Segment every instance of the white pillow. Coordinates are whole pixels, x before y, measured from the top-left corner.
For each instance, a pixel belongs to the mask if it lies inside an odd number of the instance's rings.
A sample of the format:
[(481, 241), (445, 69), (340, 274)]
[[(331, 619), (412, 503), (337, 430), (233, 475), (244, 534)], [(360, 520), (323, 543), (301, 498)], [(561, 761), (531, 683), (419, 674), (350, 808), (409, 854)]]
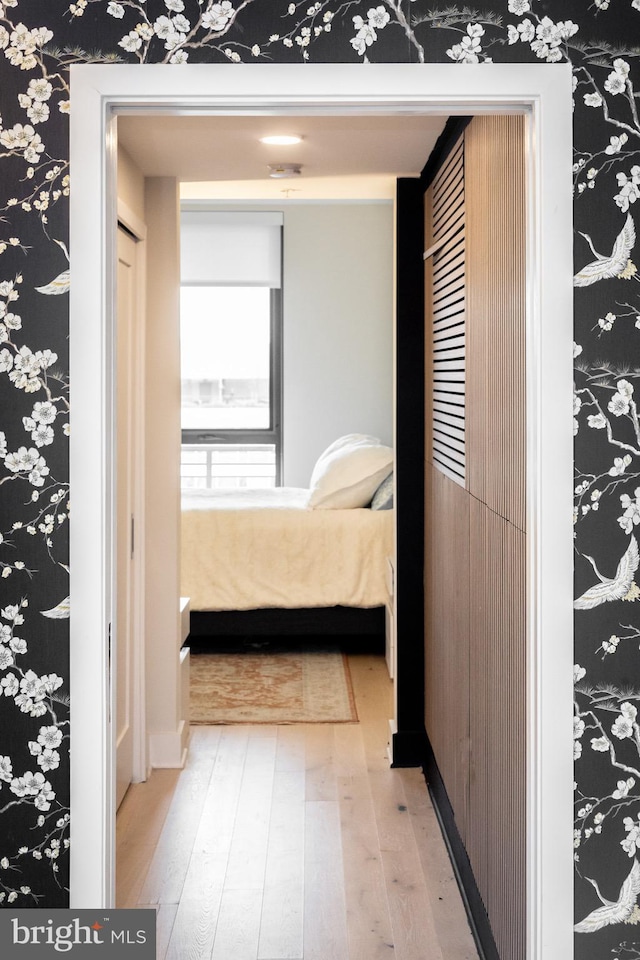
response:
[(393, 469), (393, 449), (382, 444), (378, 438), (361, 434), (349, 434), (338, 439), (322, 453), (313, 469), (310, 484), (309, 508), (348, 509), (368, 506), (379, 485)]
[(375, 446), (380, 444), (379, 438), (369, 435), (358, 433), (350, 433), (339, 438), (331, 443), (320, 455), (317, 460), (312, 473), (312, 480), (321, 463), (338, 451), (346, 449), (350, 449), (357, 446)]

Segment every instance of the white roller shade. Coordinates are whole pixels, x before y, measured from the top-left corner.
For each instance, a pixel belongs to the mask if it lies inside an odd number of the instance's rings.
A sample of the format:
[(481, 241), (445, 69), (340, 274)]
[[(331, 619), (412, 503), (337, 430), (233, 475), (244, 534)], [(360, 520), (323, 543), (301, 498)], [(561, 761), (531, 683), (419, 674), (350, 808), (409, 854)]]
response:
[(186, 284), (249, 285), (279, 288), (281, 284), (281, 229), (284, 215), (277, 212), (238, 212), (188, 211), (181, 214), (181, 283)]

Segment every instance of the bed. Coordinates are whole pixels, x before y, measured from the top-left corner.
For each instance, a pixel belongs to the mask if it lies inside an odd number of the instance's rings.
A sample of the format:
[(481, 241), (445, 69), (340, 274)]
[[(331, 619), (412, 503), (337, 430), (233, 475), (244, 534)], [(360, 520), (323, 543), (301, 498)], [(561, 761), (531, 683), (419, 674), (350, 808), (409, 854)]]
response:
[[(384, 605), (388, 598), (387, 563), (394, 550), (394, 512), (392, 508), (392, 452), (376, 440), (373, 459), (370, 436), (356, 434), (341, 438), (323, 452), (313, 471), (309, 488), (281, 487), (267, 489), (197, 490), (182, 493), (181, 595), (191, 597), (191, 636), (226, 636), (292, 634), (384, 634)], [(351, 452), (354, 442), (358, 451), (355, 460)]]

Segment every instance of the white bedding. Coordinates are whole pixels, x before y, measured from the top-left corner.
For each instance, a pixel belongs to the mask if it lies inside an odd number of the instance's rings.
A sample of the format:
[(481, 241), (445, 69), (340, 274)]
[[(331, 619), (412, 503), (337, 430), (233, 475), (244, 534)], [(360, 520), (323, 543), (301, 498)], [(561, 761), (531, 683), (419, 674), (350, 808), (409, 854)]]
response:
[(260, 490), (232, 491), (195, 491), (182, 496), (182, 522), (181, 595), (191, 597), (191, 610), (241, 610), (270, 607), (302, 608), (339, 605), (369, 607), (384, 604), (387, 594), (385, 583), (386, 558), (393, 554), (393, 510), (373, 511), (367, 508), (339, 510), (307, 509), (308, 489), (287, 487)]

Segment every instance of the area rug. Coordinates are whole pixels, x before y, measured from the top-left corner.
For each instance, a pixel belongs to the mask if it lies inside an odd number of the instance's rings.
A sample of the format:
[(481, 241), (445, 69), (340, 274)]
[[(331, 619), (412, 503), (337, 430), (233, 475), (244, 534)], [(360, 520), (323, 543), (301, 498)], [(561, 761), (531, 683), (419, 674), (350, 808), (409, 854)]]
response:
[(340, 650), (332, 648), (314, 650), (248, 651), (237, 653), (198, 653), (190, 657), (190, 721), (195, 724), (266, 723), (271, 724), (358, 722), (347, 658)]

